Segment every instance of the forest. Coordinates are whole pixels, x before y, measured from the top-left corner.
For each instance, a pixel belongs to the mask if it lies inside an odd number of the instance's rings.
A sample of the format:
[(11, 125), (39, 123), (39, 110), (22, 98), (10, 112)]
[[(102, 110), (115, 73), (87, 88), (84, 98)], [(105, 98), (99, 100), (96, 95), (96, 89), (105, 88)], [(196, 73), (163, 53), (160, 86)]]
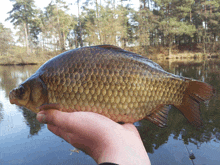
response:
[[(11, 22), (17, 30), (16, 37), (16, 42), (11, 30), (0, 23), (0, 56), (12, 55), (18, 47), (22, 47), (27, 55), (38, 54), (41, 52), (62, 52), (66, 50), (87, 46), (110, 44), (118, 46), (144, 55), (160, 53), (166, 55), (183, 51), (201, 52), (205, 54), (210, 53), (218, 53), (220, 49), (220, 0), (140, 0), (135, 2), (139, 3), (139, 6), (136, 10), (133, 6), (134, 1), (124, 0), (117, 1), (113, 0), (87, 0), (82, 2), (78, 0), (71, 4), (66, 3), (65, 0), (53, 0), (42, 10), (36, 7), (34, 0), (9, 0), (13, 2), (13, 7), (11, 11), (8, 11), (8, 16), (6, 20)], [(69, 5), (76, 5), (78, 10), (76, 15), (70, 14)]]

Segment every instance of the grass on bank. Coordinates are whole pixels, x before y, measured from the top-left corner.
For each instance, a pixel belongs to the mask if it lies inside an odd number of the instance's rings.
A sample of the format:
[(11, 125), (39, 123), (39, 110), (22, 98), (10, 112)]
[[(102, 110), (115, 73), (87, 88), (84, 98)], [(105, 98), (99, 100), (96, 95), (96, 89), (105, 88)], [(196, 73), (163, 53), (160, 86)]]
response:
[(13, 46), (7, 53), (1, 56), (0, 57), (0, 65), (14, 65), (21, 64), (19, 65), (34, 64), (42, 64), (53, 57), (61, 53), (60, 51), (56, 51), (50, 52), (52, 51), (46, 51), (41, 49), (37, 49), (31, 50), (29, 54), (28, 55), (25, 47), (15, 46)]

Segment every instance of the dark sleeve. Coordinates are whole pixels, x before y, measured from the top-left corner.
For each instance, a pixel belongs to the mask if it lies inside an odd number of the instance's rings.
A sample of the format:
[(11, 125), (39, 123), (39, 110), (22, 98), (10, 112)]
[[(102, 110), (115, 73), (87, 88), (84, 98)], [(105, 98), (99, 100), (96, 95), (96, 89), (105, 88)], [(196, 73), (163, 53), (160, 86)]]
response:
[(118, 164), (108, 162), (105, 162), (98, 165), (120, 165)]

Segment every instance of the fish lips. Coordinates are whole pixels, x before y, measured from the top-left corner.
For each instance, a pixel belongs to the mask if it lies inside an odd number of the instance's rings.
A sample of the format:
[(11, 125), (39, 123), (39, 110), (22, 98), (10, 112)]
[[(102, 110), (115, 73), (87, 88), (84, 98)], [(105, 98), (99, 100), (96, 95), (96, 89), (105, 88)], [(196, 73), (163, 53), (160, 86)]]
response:
[(9, 96), (9, 100), (11, 104), (15, 104), (20, 106), (20, 105), (18, 101), (15, 97), (15, 90), (14, 89), (10, 91)]

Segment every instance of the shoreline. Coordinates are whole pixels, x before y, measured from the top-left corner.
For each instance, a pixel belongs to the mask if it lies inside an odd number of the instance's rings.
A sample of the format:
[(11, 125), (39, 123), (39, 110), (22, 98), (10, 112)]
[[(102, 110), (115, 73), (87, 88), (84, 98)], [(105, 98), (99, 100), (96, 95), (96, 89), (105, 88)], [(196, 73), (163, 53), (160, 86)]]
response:
[[(179, 54), (166, 55), (162, 54), (154, 55), (143, 55), (143, 56), (148, 58), (153, 61), (170, 61), (174, 62), (175, 61), (184, 62), (198, 60), (198, 61), (202, 61), (210, 59), (220, 59), (220, 54), (212, 54), (194, 53), (177, 53)], [(43, 58), (34, 56), (33, 57), (29, 56), (23, 56), (22, 59), (20, 55), (20, 57), (12, 56), (3, 56), (1, 57), (0, 58), (0, 66), (14, 66), (33, 65), (41, 65), (50, 59), (54, 57), (52, 56), (44, 56)]]
[(190, 53), (180, 53), (169, 55), (160, 54), (158, 55), (150, 55), (148, 58), (155, 60), (162, 60), (160, 59), (167, 60), (182, 60), (201, 59), (205, 60), (206, 59), (216, 59), (220, 58), (220, 54), (214, 54), (206, 53), (208, 54), (198, 53), (192, 53), (188, 52)]
[(39, 65), (39, 63), (19, 63), (11, 64), (13, 63), (8, 63), (2, 64), (1, 62), (0, 66), (17, 66), (30, 65)]

